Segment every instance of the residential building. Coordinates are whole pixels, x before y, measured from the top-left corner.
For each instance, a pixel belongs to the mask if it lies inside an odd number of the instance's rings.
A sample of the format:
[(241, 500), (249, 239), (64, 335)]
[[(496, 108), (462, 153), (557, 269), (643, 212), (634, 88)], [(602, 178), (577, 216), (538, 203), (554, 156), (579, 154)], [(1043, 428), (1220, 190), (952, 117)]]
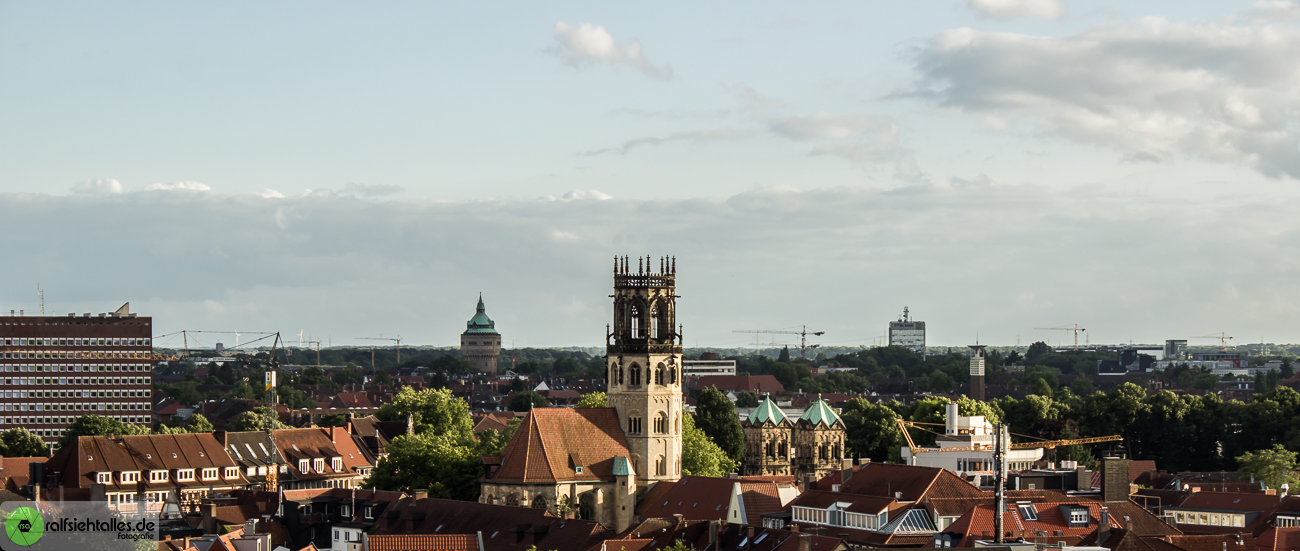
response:
[(482, 534), (483, 551), (526, 551), (531, 548), (538, 549), (568, 551), (587, 551), (615, 534), (596, 521), (558, 517), (545, 510), (449, 500), (421, 498), (418, 491), (416, 497), (402, 499), (391, 507), (385, 514), (376, 516), (375, 525), (368, 533), (372, 536), (451, 535)]
[(665, 518), (650, 518), (591, 549), (591, 551), (646, 551), (656, 549), (666, 549), (680, 542), (688, 548), (703, 551), (737, 550), (744, 551), (850, 551), (851, 547), (840, 534), (817, 534), (770, 528), (752, 524), (741, 524), (702, 520), (692, 520), (676, 516)]
[(244, 488), (249, 484), (237, 464), (212, 433), (117, 436), (80, 436), (74, 445), (62, 448), (43, 465), (47, 473), (58, 472), (62, 487), (89, 491), (96, 486), (103, 486), (104, 498), (112, 508), (144, 502), (148, 508), (158, 509), (170, 492), (176, 492), (181, 504), (196, 504), (211, 493)]
[(364, 547), (365, 533), (399, 501), (407, 496), (401, 492), (368, 490), (353, 488), (315, 488), (315, 489), (284, 490), (279, 513), (294, 549), (313, 544), (318, 550), (347, 551), (361, 551)]
[(783, 511), (799, 492), (791, 482), (741, 479), (722, 477), (684, 476), (676, 482), (657, 484), (641, 498), (636, 511), (638, 518), (667, 518), (679, 515), (688, 520), (717, 520), (737, 524), (761, 525), (762, 515)]
[(480, 293), (475, 315), (467, 323), (467, 330), (461, 334), (461, 349), (462, 357), (473, 363), (477, 371), (495, 374), (497, 370), (501, 347), (501, 337), (495, 328), (495, 322), (486, 315), (484, 302)]
[[(358, 488), (374, 467), (373, 459), (362, 448), (347, 427), (276, 429), (273, 434), (274, 440), (265, 431), (215, 432), (215, 437), (242, 471), (252, 487), (267, 489)], [(274, 488), (268, 482), (267, 477), (273, 463), (278, 470)]]
[(129, 303), (111, 313), (54, 316), (0, 315), (0, 421), (0, 431), (20, 426), (31, 430), (52, 446), (76, 417), (91, 413), (116, 419), (126, 423), (148, 426), (152, 420), (152, 326), (150, 317), (141, 317), (129, 312)]
[(925, 322), (911, 320), (909, 309), (905, 306), (903, 314), (898, 320), (889, 323), (888, 332), (889, 346), (897, 346), (909, 349), (924, 356), (926, 348), (926, 335)]

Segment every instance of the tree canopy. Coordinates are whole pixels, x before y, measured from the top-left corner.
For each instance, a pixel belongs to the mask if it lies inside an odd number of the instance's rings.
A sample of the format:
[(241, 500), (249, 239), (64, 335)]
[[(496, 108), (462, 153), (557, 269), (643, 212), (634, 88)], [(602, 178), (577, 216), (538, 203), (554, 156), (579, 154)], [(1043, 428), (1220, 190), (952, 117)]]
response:
[(1250, 474), (1261, 481), (1268, 488), (1278, 490), (1284, 483), (1293, 488), (1297, 482), (1295, 474), (1297, 453), (1288, 450), (1280, 445), (1275, 445), (1270, 449), (1247, 452), (1236, 458), (1239, 464), (1239, 471)]
[(583, 394), (580, 398), (578, 403), (574, 408), (600, 408), (607, 407), (607, 395), (603, 392), (596, 391), (591, 393)]
[(710, 387), (703, 390), (697, 399), (695, 424), (734, 461), (743, 460), (744, 442), (743, 432), (733, 403), (718, 389)]
[(529, 390), (525, 390), (514, 394), (509, 403), (508, 407), (511, 411), (520, 412), (525, 412), (537, 407), (547, 407), (551, 404), (543, 396), (535, 391)]
[(110, 436), (147, 434), (148, 428), (132, 424), (127, 424), (115, 419), (92, 414), (88, 414), (76, 418), (65, 430), (57, 445), (60, 447), (75, 442), (78, 436)]
[(0, 457), (45, 457), (49, 455), (49, 449), (40, 437), (24, 428), (20, 427), (15, 427), (0, 433)]
[(289, 426), (279, 421), (277, 413), (266, 406), (259, 406), (250, 410), (242, 412), (229, 422), (227, 429), (231, 431), (264, 431), (270, 429), (276, 430), (290, 428)]
[(737, 463), (696, 425), (691, 415), (683, 411), (682, 456), (682, 471), (684, 475), (690, 475), (716, 477), (723, 477), (735, 470)]

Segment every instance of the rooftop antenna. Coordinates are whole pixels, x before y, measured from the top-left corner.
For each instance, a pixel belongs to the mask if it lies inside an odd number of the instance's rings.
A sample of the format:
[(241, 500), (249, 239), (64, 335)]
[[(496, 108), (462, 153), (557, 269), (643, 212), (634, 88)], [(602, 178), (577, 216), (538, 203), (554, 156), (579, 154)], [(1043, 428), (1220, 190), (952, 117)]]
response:
[(44, 293), (40, 286), (38, 282), (38, 292), (40, 304), (41, 314), (43, 316), (45, 316)]

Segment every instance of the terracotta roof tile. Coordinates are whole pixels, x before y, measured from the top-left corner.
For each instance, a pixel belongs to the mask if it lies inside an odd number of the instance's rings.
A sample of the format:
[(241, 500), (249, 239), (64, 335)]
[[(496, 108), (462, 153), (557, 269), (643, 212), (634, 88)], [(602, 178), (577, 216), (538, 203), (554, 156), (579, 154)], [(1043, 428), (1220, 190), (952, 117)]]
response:
[(784, 393), (785, 389), (773, 375), (711, 375), (700, 377), (691, 388), (701, 390), (712, 386), (724, 391), (731, 390), (739, 392), (747, 390), (755, 392)]
[(395, 503), (381, 518), (377, 518), (372, 534), (408, 535), (413, 534), (465, 534), (482, 532), (485, 551), (523, 551), (534, 545), (539, 549), (578, 550), (587, 549), (614, 535), (597, 522), (588, 520), (561, 519), (549, 515), (545, 510), (439, 499), (415, 499), (408, 498)]
[(1270, 527), (1255, 538), (1255, 543), (1259, 551), (1279, 551), (1300, 549), (1300, 527)]
[(372, 535), (367, 537), (367, 546), (370, 551), (478, 551), (477, 535), (473, 534), (420, 534), (418, 535)]
[[(613, 478), (614, 457), (629, 457), (626, 441), (614, 408), (536, 408), (528, 414), (503, 451), (501, 465), (490, 482), (541, 483), (553, 483), (559, 481), (607, 480)], [(584, 467), (581, 475), (575, 471), (578, 466)]]
[(847, 482), (841, 484), (841, 492), (887, 497), (898, 497), (899, 501), (913, 502), (928, 498), (984, 497), (983, 491), (944, 468), (890, 464), (873, 462), (860, 467)]
[(601, 547), (601, 551), (641, 551), (652, 547), (654, 543), (654, 539), (622, 539), (618, 540), (606, 540)]

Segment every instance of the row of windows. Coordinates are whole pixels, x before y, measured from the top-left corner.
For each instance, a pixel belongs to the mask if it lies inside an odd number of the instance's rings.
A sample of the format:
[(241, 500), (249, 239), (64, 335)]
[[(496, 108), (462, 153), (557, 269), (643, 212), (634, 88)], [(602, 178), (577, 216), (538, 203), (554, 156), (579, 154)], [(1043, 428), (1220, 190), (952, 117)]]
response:
[[(147, 471), (148, 482), (166, 482), (173, 477), (178, 482), (195, 481), (196, 469), (190, 468), (188, 469), (162, 470), (151, 470)], [(118, 471), (117, 476), (117, 484), (140, 482), (141, 471)], [(206, 481), (218, 480), (218, 473), (223, 469), (215, 467), (198, 469), (199, 480)], [(113, 472), (96, 472), (96, 482), (102, 484), (113, 484)], [(239, 479), (239, 472), (237, 467), (224, 467), (224, 479)]]
[(25, 398), (141, 398), (150, 396), (151, 390), (132, 390), (128, 391), (118, 390), (110, 391), (6, 391), (0, 392), (0, 398), (18, 399)]
[(46, 378), (42, 377), (34, 378), (22, 377), (24, 378), (6, 378), (2, 379), (4, 385), (110, 385), (114, 386), (127, 385), (147, 385), (151, 384), (150, 378), (138, 377), (81, 378)]
[(61, 338), (7, 338), (3, 340), (5, 346), (148, 346), (152, 341), (148, 338), (77, 338), (73, 339)]
[(854, 513), (840, 510), (834, 506), (829, 509), (821, 509), (797, 506), (792, 508), (792, 521), (799, 522), (853, 528), (874, 530), (886, 523), (887, 519), (887, 513), (874, 514)]
[[(661, 362), (653, 372), (653, 380), (651, 370), (647, 367), (644, 371), (644, 379), (648, 384), (652, 379), (655, 384), (663, 386), (677, 383), (677, 366), (666, 366)], [(624, 368), (613, 362), (610, 367), (609, 381), (620, 385), (625, 384)], [(635, 362), (628, 371), (627, 384), (639, 387), (642, 383), (642, 370)]]
[(55, 351), (43, 352), (3, 352), (3, 358), (10, 359), (45, 359), (49, 360), (56, 359), (148, 359), (152, 356), (149, 352), (131, 351), (106, 351), (102, 352), (96, 351), (92, 352), (78, 351)]
[(1175, 522), (1179, 524), (1192, 524), (1212, 526), (1237, 527), (1244, 527), (1244, 514), (1229, 514), (1209, 513), (1187, 512), (1178, 511), (1174, 512)]
[[(653, 426), (654, 434), (670, 434), (670, 429), (669, 420), (666, 413), (661, 412), (655, 417)], [(627, 418), (626, 434), (642, 434), (643, 428), (643, 422), (641, 416), (633, 415)], [(676, 434), (680, 433), (680, 418), (678, 418), (673, 429), (672, 434)]]
[(148, 364), (106, 364), (84, 365), (42, 365), (30, 364), (18, 365), (9, 364), (0, 366), (0, 370), (7, 372), (79, 372), (140, 371), (149, 371)]
[[(316, 458), (310, 461), (311, 465), (309, 470), (309, 459), (300, 459), (298, 462), (298, 468), (301, 473), (306, 474), (312, 472), (325, 473), (324, 458)], [(341, 457), (331, 458), (332, 471), (336, 473), (343, 471), (343, 463)]]
[(46, 404), (3, 404), (0, 410), (5, 411), (95, 411), (118, 410), (150, 410), (148, 403), (134, 403), (116, 402), (94, 404), (80, 403), (70, 404), (66, 403)]

